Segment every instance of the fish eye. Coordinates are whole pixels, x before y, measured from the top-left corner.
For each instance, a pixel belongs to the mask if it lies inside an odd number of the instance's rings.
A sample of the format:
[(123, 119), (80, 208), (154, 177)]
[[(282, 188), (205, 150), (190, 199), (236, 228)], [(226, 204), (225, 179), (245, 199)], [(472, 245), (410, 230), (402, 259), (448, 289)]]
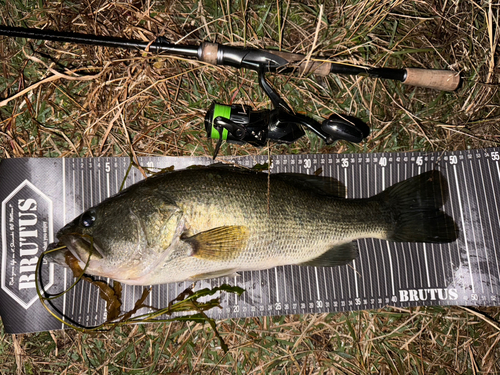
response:
[(95, 210), (91, 209), (82, 214), (80, 221), (82, 226), (87, 227), (87, 228), (92, 226), (94, 223), (96, 219), (96, 214)]

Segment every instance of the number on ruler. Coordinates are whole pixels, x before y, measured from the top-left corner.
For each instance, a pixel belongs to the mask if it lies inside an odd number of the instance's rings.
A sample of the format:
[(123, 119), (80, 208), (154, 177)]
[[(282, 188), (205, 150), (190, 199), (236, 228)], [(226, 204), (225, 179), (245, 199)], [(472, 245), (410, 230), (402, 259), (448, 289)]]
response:
[(305, 159), (304, 162), (304, 167), (308, 169), (311, 168), (312, 164), (311, 159)]
[(348, 158), (342, 158), (341, 160), (342, 164), (340, 165), (344, 168), (347, 168), (349, 166), (349, 162)]
[(416, 160), (416, 164), (419, 166), (423, 165), (423, 158), (420, 156), (418, 156)]
[(451, 155), (449, 159), (450, 164), (452, 165), (456, 165), (458, 163), (458, 159), (456, 155)]
[(110, 162), (105, 162), (105, 170), (108, 174), (109, 173), (111, 169)]
[(381, 157), (379, 161), (379, 165), (383, 167), (387, 166), (387, 158), (385, 157)]
[(495, 161), (496, 161), (500, 160), (500, 155), (498, 151), (493, 151), (495, 152), (491, 152), (491, 159)]

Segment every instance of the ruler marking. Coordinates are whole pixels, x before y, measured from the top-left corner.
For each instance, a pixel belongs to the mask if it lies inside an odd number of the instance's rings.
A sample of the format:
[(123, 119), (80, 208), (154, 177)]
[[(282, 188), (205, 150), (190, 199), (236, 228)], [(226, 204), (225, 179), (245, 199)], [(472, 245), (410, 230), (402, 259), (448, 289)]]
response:
[[(496, 252), (496, 248), (495, 244), (491, 219), (491, 215), (489, 207), (488, 196), (484, 182), (485, 180), (483, 169), (481, 161), (478, 161), (477, 165), (478, 165), (482, 183), (482, 188), (486, 210), (487, 215), (486, 215), (485, 219), (489, 228), (489, 232), (492, 237), (491, 245), (492, 244), (494, 255)], [(492, 295), (494, 292), (494, 287), (493, 289), (494, 282), (492, 279), (492, 272), (490, 262), (490, 253), (486, 247), (484, 248), (487, 265), (487, 270), (489, 278), (490, 292)], [(486, 239), (482, 223), (482, 217), (481, 219), (481, 226), (483, 230), (481, 231), (483, 239), (483, 242), (486, 246)], [(476, 192), (476, 202), (478, 207), (480, 206), (479, 199)]]
[[(301, 286), (305, 284), (303, 284), (302, 275), (302, 270), (304, 269), (299, 268), (298, 271), (300, 283)], [(300, 289), (300, 301), (303, 302), (304, 300), (304, 289), (302, 286)]]
[[(469, 186), (470, 185), (466, 184), (467, 199), (469, 215), (471, 221), (472, 235), (475, 253), (475, 258), (477, 263), (477, 267), (479, 275), (479, 280), (481, 288), (481, 293), (485, 294), (484, 293), (484, 285), (480, 259), (478, 250), (477, 245), (477, 239), (476, 235), (477, 229), (475, 224), (472, 220), (473, 216), (472, 215), (472, 211), (471, 196), (473, 192), (469, 190)], [(480, 221), (481, 223), (481, 214), (479, 207), (477, 207), (477, 215)], [(473, 186), (476, 186), (475, 177), (473, 172), (472, 174), (472, 180)], [(465, 160), (461, 165), (463, 174), (465, 174)], [(470, 165), (472, 173), (475, 169)], [(477, 191), (476, 193), (476, 203), (477, 201)], [(480, 222), (480, 226), (482, 227), (482, 225)]]
[(354, 276), (355, 290), (355, 297), (358, 298), (359, 298), (358, 282), (357, 277), (356, 260), (355, 258), (353, 261), (352, 267)]
[(430, 279), (430, 276), (427, 253), (427, 248), (426, 243), (422, 243), (422, 245), (423, 249), (422, 249), (424, 256), (424, 261), (426, 272), (426, 276), (428, 288), (432, 286)]
[[(389, 260), (390, 272), (391, 278), (392, 296), (396, 295), (395, 294), (395, 281), (393, 263), (392, 257), (391, 246), (389, 242), (387, 242), (387, 252)], [(393, 186), (392, 176), (393, 172), (392, 168), (392, 164), (389, 165), (390, 171), (389, 176), (390, 180), (389, 182), (389, 186)], [(385, 190), (385, 166), (382, 166), (383, 176), (382, 178), (384, 182), (383, 190)], [(395, 247), (396, 247), (394, 243), (393, 245)], [(397, 258), (397, 254), (396, 252), (396, 256)]]
[[(485, 183), (482, 183), (483, 192), (484, 196), (484, 200), (487, 214), (486, 217), (491, 237), (491, 243), (493, 250), (493, 254), (496, 256), (497, 251), (496, 246), (496, 242), (494, 239), (493, 227), (491, 219), (490, 207), (489, 209), (490, 204), (488, 200), (488, 195), (486, 189)], [(490, 286), (490, 291), (492, 295), (494, 293), (494, 289), (493, 285), (495, 284), (492, 278), (492, 269), (490, 257), (491, 251), (487, 252), (485, 248), (485, 250)], [(481, 161), (478, 164), (481, 176), (481, 180), (484, 181), (484, 176), (483, 167)], [(486, 244), (486, 238), (483, 232), (483, 240)]]
[[(404, 255), (405, 265), (411, 264), (411, 275), (413, 278), (413, 282), (412, 287), (415, 283), (415, 273), (413, 261), (411, 252), (408, 252), (408, 263), (407, 261), (406, 254), (407, 253), (405, 250)], [(410, 288), (410, 272), (407, 266), (406, 268), (405, 266), (404, 271), (406, 278), (406, 288)], [(405, 162), (403, 165), (403, 177), (399, 180), (407, 179), (408, 177), (408, 164)], [(403, 161), (405, 161), (404, 158), (405, 158), (403, 155)]]
[[(82, 166), (84, 165), (80, 164), (81, 186), (82, 206), (82, 210), (86, 210), (85, 191), (85, 185), (84, 172)], [(83, 318), (83, 313), (82, 309), (83, 305), (83, 291), (85, 291), (85, 285), (83, 285), (82, 292), (81, 294), (80, 292), (80, 298), (79, 315), (80, 313), (82, 320)], [(80, 163), (84, 163), (82, 159), (80, 159)], [(90, 295), (90, 287), (89, 289), (89, 297)]]
[[(488, 169), (490, 173), (490, 178), (492, 190), (492, 194), (494, 202), (495, 202), (494, 207), (495, 207), (496, 215), (497, 221), (496, 219), (497, 231), (499, 228), (498, 222), (499, 224), (498, 218), (500, 218), (500, 214), (498, 204), (497, 198), (497, 194), (495, 194), (495, 188), (500, 182), (500, 174), (499, 163), (497, 162), (494, 164), (496, 165), (498, 182), (496, 184), (493, 180), (493, 172), (491, 168), (491, 162), (487, 163)], [(498, 252), (495, 244), (495, 258), (497, 269), (497, 278), (500, 278), (500, 263), (498, 259)], [(493, 225), (492, 227), (492, 240), (494, 244), (496, 242), (493, 236)], [(497, 294), (500, 294), (500, 285), (497, 285)]]
[(333, 296), (332, 297), (333, 300), (338, 300), (338, 297), (336, 296), (335, 279), (334, 273), (333, 270), (334, 267), (330, 267), (331, 278), (333, 287), (332, 292)]
[[(426, 243), (423, 243), (423, 251), (426, 276), (428, 288), (432, 286), (430, 279), (429, 263)], [(424, 158), (421, 153), (419, 153), (417, 158), (421, 158), (422, 161), (421, 164), (417, 163), (418, 167), (417, 168), (417, 175), (421, 175), (419, 174), (423, 173), (422, 170), (423, 160)]]
[[(106, 193), (107, 197), (109, 197), (111, 196), (110, 187), (111, 184), (110, 179), (110, 174), (109, 172), (105, 170), (106, 174)], [(105, 161), (105, 167), (106, 165), (107, 161), (106, 163)]]
[[(376, 266), (375, 269), (377, 276), (377, 295), (380, 299), (382, 293), (381, 284), (381, 278), (384, 278), (384, 275), (380, 275), (379, 271), (378, 262), (378, 256), (375, 256), (375, 262)], [(381, 182), (377, 178), (377, 170), (376, 166), (373, 162), (374, 155), (370, 155), (370, 163), (374, 164), (373, 173), (373, 177), (374, 191), (377, 191), (378, 186), (377, 185)], [(375, 239), (371, 238), (372, 248), (378, 252), (383, 259), (383, 250), (377, 246), (379, 241), (376, 246)], [(368, 187), (368, 197), (373, 196), (375, 193), (370, 190), (371, 185), (369, 182)], [(382, 180), (382, 184), (384, 183)]]
[[(98, 172), (97, 173), (97, 177), (98, 185), (97, 191), (98, 195), (98, 202), (102, 202), (102, 191), (103, 187), (102, 180), (101, 165), (99, 161), (97, 164), (99, 168), (93, 170)], [(96, 321), (98, 318), (98, 316), (100, 308), (100, 304), (101, 302), (99, 298), (96, 303)], [(107, 280), (108, 285), (109, 284), (109, 280)]]
[(275, 291), (276, 289), (276, 302), (280, 302), (279, 288), (278, 275), (278, 267), (276, 267), (274, 268), (275, 274), (275, 278), (276, 286)]
[[(347, 264), (344, 268), (345, 270), (347, 282), (347, 289), (348, 293), (345, 298), (351, 298), (352, 289), (351, 286), (351, 276), (350, 278), (351, 270), (351, 266)], [(349, 165), (349, 168), (351, 164), (350, 161), (346, 167), (345, 165), (344, 172), (344, 183), (347, 187), (349, 180), (347, 174), (347, 168)], [(354, 275), (354, 279), (356, 279), (356, 275)]]
[[(445, 265), (446, 263), (444, 259), (445, 248), (447, 248), (451, 255), (449, 243), (448, 245), (434, 246), (432, 247), (440, 249), (439, 250), (439, 254), (441, 259), (441, 269), (443, 273), (443, 280), (440, 280), (444, 283), (442, 285), (446, 285), (446, 269)], [(444, 199), (444, 193), (442, 190), (441, 195), (441, 197), (444, 204), (442, 205), (446, 204), (446, 199)], [(437, 286), (441, 285), (439, 281), (437, 278), (437, 268), (436, 271), (436, 286)], [(450, 262), (449, 262), (451, 265), (451, 258), (450, 256)], [(448, 181), (448, 179), (446, 176), (446, 181)], [(440, 166), (436, 164), (437, 168), (438, 167)], [(443, 173), (442, 169), (440, 172)], [(442, 209), (444, 212), (444, 207)]]
[[(62, 158), (62, 186), (63, 200), (62, 198), (63, 204), (63, 211), (62, 215), (64, 225), (67, 221), (66, 214), (66, 158)], [(63, 294), (62, 312), (63, 312), (62, 316), (62, 320), (65, 321), (66, 319), (66, 313), (67, 293)], [(67, 269), (68, 268), (64, 267), (63, 272), (63, 280), (64, 290), (66, 290), (68, 286), (67, 276)], [(61, 329), (64, 329), (65, 325), (62, 321), (61, 325)]]
[[(423, 283), (423, 274), (422, 276), (423, 268), (421, 262), (420, 249), (417, 249), (417, 251), (412, 253), (411, 260), (412, 260), (412, 264), (414, 271), (414, 285), (419, 285)], [(412, 177), (417, 175), (419, 171), (415, 169), (415, 163), (411, 162), (411, 175)], [(416, 268), (414, 261), (416, 258)], [(418, 272), (417, 274), (415, 271), (415, 267)], [(418, 282), (417, 280), (418, 277)], [(410, 160), (411, 161), (411, 157)]]
[[(483, 219), (484, 215), (481, 209), (478, 193), (480, 189), (477, 185), (477, 181), (475, 177), (476, 172), (473, 173), (474, 191), (475, 201), (478, 213), (479, 223), (481, 229), (479, 234), (482, 238), (483, 249), (485, 256), (487, 272), (489, 279), (489, 284), (492, 292), (493, 290), (493, 285), (491, 277), (490, 261), (489, 258), (488, 250), (486, 247), (485, 226), (483, 223)], [(479, 173), (482, 179), (483, 175), (481, 163), (477, 163), (479, 168)], [(484, 183), (480, 185), (482, 185), (484, 194), (484, 201), (487, 202), (486, 190), (485, 190)], [(484, 294), (484, 283), (481, 276), (482, 293)], [(488, 205), (486, 202), (486, 210), (489, 216), (489, 210)], [(479, 268), (481, 272), (481, 263), (484, 263), (479, 261)], [(481, 250), (476, 247), (476, 253)], [(475, 159), (471, 159), (471, 164)], [(474, 167), (473, 169), (471, 165), (471, 170), (474, 171)], [(478, 262), (480, 259), (478, 256)], [(483, 178), (482, 181), (484, 182)]]
[(310, 272), (311, 268), (309, 265), (308, 267), (306, 267), (307, 281), (308, 291), (307, 300), (310, 301), (313, 299), (312, 284)]
[[(404, 247), (402, 244), (398, 244), (394, 247), (396, 247), (396, 257), (397, 269), (402, 270), (400, 257), (402, 256), (403, 258), (403, 264), (405, 264), (405, 254)], [(400, 158), (399, 153), (394, 154), (396, 170), (395, 172), (396, 174), (396, 181), (400, 181), (401, 170), (401, 166), (399, 162)], [(401, 290), (402, 284), (402, 272), (398, 272), (398, 286)], [(391, 176), (391, 183), (394, 183), (394, 181)]]
[[(354, 281), (354, 289), (355, 297), (359, 299), (359, 289), (358, 282), (357, 278), (356, 261), (354, 260), (353, 259), (352, 266), (347, 268), (348, 280), (349, 285), (350, 283), (349, 273), (353, 272), (352, 273)], [(345, 185), (347, 186), (349, 180), (348, 176), (347, 169), (346, 167), (344, 170), (344, 177)], [(351, 173), (352, 178), (351, 180), (353, 188), (355, 186), (354, 179), (354, 173)], [(350, 171), (356, 167), (355, 160), (354, 160), (350, 169)], [(356, 242), (356, 246), (358, 245)], [(352, 272), (351, 270), (352, 267)]]
[[(374, 169), (375, 173), (374, 180), (379, 182), (380, 186), (380, 191), (377, 191), (377, 187), (375, 187), (375, 191), (371, 195), (375, 195), (376, 193), (384, 191), (386, 186), (385, 179), (385, 168), (381, 167), (380, 173), (380, 177), (378, 177), (379, 167), (381, 166), (380, 163), (381, 158), (376, 156), (379, 163), (374, 163)], [(377, 241), (377, 245), (380, 245), (380, 252), (382, 263), (384, 269), (386, 268), (384, 243), (381, 240)], [(387, 296), (388, 292), (387, 286), (388, 282), (387, 273), (383, 273), (381, 279), (379, 276), (379, 280), (382, 279), (384, 286), (384, 291), (385, 291), (384, 295)]]
[(387, 251), (389, 255), (389, 263), (391, 275), (392, 297), (393, 296), (395, 295), (395, 286), (393, 274), (393, 267), (392, 258), (390, 255), (391, 248), (389, 242), (387, 242)]
[[(118, 170), (117, 170), (114, 176), (115, 178), (115, 188), (113, 192), (111, 193), (114, 194), (115, 194), (119, 192), (119, 186), (120, 186), (118, 181), (119, 177), (118, 179), (118, 172), (119, 174)], [(115, 165), (117, 169), (118, 167), (117, 163), (116, 162)]]
[[(497, 217), (496, 225), (497, 223), (497, 230), (498, 228), (498, 218), (500, 218), (500, 214), (498, 210), (498, 207), (497, 194), (495, 194), (495, 184), (493, 181), (493, 173), (491, 169), (491, 163), (487, 163), (488, 167), (488, 169), (490, 172), (490, 179), (491, 183), (493, 200), (495, 201), (496, 219)], [(495, 248), (495, 259), (497, 267), (497, 278), (500, 278), (500, 267), (498, 259), (498, 251), (497, 251), (495, 243), (496, 243), (495, 239), (493, 235), (493, 227), (491, 228), (492, 232), (492, 236), (493, 244)], [(497, 172), (498, 179), (500, 184), (500, 171), (498, 162), (496, 162)], [(497, 285), (497, 289), (497, 293), (500, 294), (500, 290), (498, 290), (499, 287), (500, 289), (500, 285)]]
[[(322, 267), (323, 271), (323, 277), (324, 287), (325, 297), (324, 295), (325, 301), (329, 301), (328, 287), (328, 283), (327, 285), (328, 280), (326, 274), (326, 272), (325, 267)], [(333, 172), (332, 168), (333, 164), (333, 159), (330, 154), (327, 163), (328, 167), (327, 168), (327, 175), (328, 177), (333, 178)]]
[[(340, 293), (339, 297), (342, 301), (344, 299), (344, 295), (342, 278), (342, 274), (343, 270), (342, 267), (339, 267), (339, 269), (337, 273), (337, 277), (339, 282), (340, 289)], [(337, 164), (337, 175), (339, 180), (341, 180), (342, 173), (340, 171), (340, 166), (341, 165)], [(344, 180), (343, 183), (346, 187), (347, 189), (347, 181)], [(340, 159), (341, 163), (344, 163), (344, 158), (342, 158)]]
[[(365, 161), (366, 173), (363, 175), (366, 176), (366, 182), (363, 190), (363, 186), (360, 186), (360, 190), (362, 191), (361, 198), (368, 198), (369, 196), (370, 175), (369, 174), (369, 157), (367, 154)], [(374, 287), (375, 283), (372, 282), (373, 278), (373, 274), (371, 265), (374, 263), (368, 262), (369, 281), (368, 279), (370, 290), (370, 294), (373, 299), (374, 297)], [(364, 239), (362, 240), (365, 245), (365, 250), (371, 250), (369, 255), (372, 258), (377, 256), (374, 253), (374, 248), (369, 246), (369, 239)]]
[(286, 270), (284, 266), (283, 265), (280, 269), (282, 270), (282, 274), (283, 290), (283, 300), (284, 302), (289, 301), (286, 279)]
[(327, 280), (326, 272), (325, 267), (322, 267), (323, 274), (324, 288), (325, 296), (325, 301), (328, 301), (329, 299), (328, 291)]
[[(89, 188), (89, 207), (93, 207), (94, 198), (93, 193), (94, 189), (93, 186), (94, 180), (93, 176), (94, 172), (93, 163), (93, 159), (88, 159), (88, 163), (85, 166), (85, 171), (88, 172), (89, 182), (88, 184)], [(91, 317), (90, 316), (91, 311), (90, 310), (91, 305), (89, 302), (87, 305), (87, 315), (88, 315), (87, 319), (90, 321)], [(89, 287), (89, 296), (88, 294), (89, 301), (91, 301), (92, 293), (92, 288)], [(99, 299), (97, 295), (96, 296), (96, 307), (97, 309), (97, 304)]]
[(272, 303), (271, 296), (271, 282), (270, 271), (268, 268), (266, 271), (267, 291), (267, 295), (268, 305)]
[[(374, 294), (374, 290), (373, 289), (374, 283), (372, 282), (373, 278), (372, 269), (371, 264), (372, 266), (373, 262), (370, 262), (370, 258), (373, 258), (374, 254), (372, 252), (371, 257), (367, 257), (368, 263), (367, 262), (368, 268), (369, 279), (364, 282), (368, 282), (370, 291), (370, 294), (373, 298)], [(365, 249), (369, 249), (368, 240), (369, 239), (363, 239), (363, 241), (365, 245)]]
[(99, 202), (102, 202), (102, 188), (103, 190), (102, 181), (102, 175), (100, 167), (97, 172), (98, 172), (98, 192), (99, 196), (98, 197)]
[[(459, 184), (456, 165), (454, 163), (453, 168), (458, 197), (459, 212), (461, 221), (462, 225), (465, 223), (463, 210), (462, 203), (462, 197)], [(469, 271), (471, 283), (472, 292), (475, 293), (475, 289), (471, 266), (470, 256), (468, 244), (467, 231), (463, 230), (464, 242)], [(467, 189), (467, 182), (465, 181), (466, 191)]]
[[(364, 279), (363, 280), (364, 270), (364, 264), (365, 262), (363, 261), (366, 256), (367, 255), (360, 251), (361, 247), (362, 247), (361, 242), (362, 241), (356, 241), (356, 245), (358, 246), (359, 257), (359, 261), (361, 269), (359, 278), (360, 277), (361, 277), (360, 282), (362, 286), (363, 292), (363, 294), (366, 298), (366, 283)], [(359, 176), (361, 176), (362, 164), (361, 166), (362, 160), (360, 161), (358, 156), (357, 164), (359, 172)], [(362, 191), (363, 190), (359, 189), (359, 197), (362, 197)], [(356, 283), (358, 283), (358, 275), (356, 271)], [(359, 288), (357, 288), (357, 295), (359, 299)], [(354, 174), (356, 173), (353, 173), (353, 182), (354, 180)], [(355, 186), (354, 182), (352, 186)]]
[(315, 275), (316, 284), (317, 300), (320, 301), (321, 299), (320, 289), (319, 285), (318, 268), (319, 267), (314, 267)]
[[(458, 254), (458, 265), (455, 266), (459, 269), (461, 262), (460, 249), (458, 245), (453, 246), (450, 244), (448, 244), (448, 255), (450, 260), (449, 264), (450, 272), (453, 278), (455, 276), (455, 272), (454, 254)], [(456, 194), (452, 194), (454, 190), (450, 189), (450, 205), (449, 205), (451, 212), (450, 217), (456, 218), (458, 214), (455, 209), (457, 205), (451, 204), (451, 200), (458, 200), (459, 198), (458, 189), (459, 191), (458, 185)], [(452, 183), (452, 177), (453, 179), (451, 168), (449, 168), (447, 163), (445, 169), (446, 173), (446, 179), (450, 187)], [(453, 249), (456, 247), (454, 251)]]
[[(73, 215), (71, 216), (75, 216), (76, 202), (76, 178), (75, 161), (73, 158), (71, 169), (72, 167), (71, 173), (72, 171), (72, 189), (73, 207), (72, 212), (73, 210)], [(71, 313), (74, 317), (75, 312), (75, 308), (76, 294), (72, 292), (72, 298), (71, 304), (72, 306)]]
[(294, 267), (290, 267), (291, 274), (292, 286), (292, 297), (294, 302), (298, 301), (297, 300), (297, 298), (295, 288), (295, 282), (292, 281), (295, 280), (294, 275)]
[[(449, 243), (448, 245), (434, 246), (433, 245), (434, 250), (438, 251), (440, 256), (441, 262), (441, 268), (443, 277), (441, 281), (442, 281), (442, 285), (440, 282), (437, 277), (438, 273), (437, 272), (437, 267), (436, 270), (436, 286), (445, 285), (446, 285), (446, 270), (445, 265), (446, 263), (444, 257), (445, 250), (446, 248), (450, 249)], [(434, 166), (442, 173), (443, 171), (439, 163), (440, 159), (439, 157), (436, 161)], [(446, 204), (446, 199), (445, 201), (443, 191), (441, 191), (441, 195), (443, 203)], [(451, 257), (449, 263), (451, 264)], [(446, 176), (446, 181), (448, 181), (447, 177)], [(444, 206), (442, 209), (444, 210)], [(450, 197), (449, 200), (451, 200)]]

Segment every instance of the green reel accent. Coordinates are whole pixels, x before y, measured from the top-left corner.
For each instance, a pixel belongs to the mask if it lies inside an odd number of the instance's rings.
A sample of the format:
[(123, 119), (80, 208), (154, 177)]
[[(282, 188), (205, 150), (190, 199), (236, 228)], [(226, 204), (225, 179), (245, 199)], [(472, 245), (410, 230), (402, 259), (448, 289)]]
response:
[[(219, 131), (214, 128), (213, 123), (214, 119), (218, 117), (222, 117), (228, 119), (230, 119), (231, 111), (231, 106), (218, 104), (215, 104), (213, 110), (213, 114), (211, 131), (211, 135), (210, 135), (212, 139), (219, 139), (220, 137)], [(228, 133), (227, 129), (223, 129), (222, 134), (222, 138), (223, 140), (227, 140)]]

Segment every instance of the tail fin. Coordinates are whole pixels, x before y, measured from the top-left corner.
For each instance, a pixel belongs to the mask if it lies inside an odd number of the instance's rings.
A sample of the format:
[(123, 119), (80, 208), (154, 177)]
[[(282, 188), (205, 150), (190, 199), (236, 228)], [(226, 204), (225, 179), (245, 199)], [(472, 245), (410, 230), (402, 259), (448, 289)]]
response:
[(439, 209), (445, 203), (448, 197), (448, 188), (446, 180), (439, 171), (433, 170), (405, 180), (390, 187), (376, 197), (385, 202), (385, 208), (394, 225), (392, 230), (387, 235), (387, 239), (400, 242), (427, 242), (442, 243), (456, 241), (458, 234), (458, 229), (453, 219)]

